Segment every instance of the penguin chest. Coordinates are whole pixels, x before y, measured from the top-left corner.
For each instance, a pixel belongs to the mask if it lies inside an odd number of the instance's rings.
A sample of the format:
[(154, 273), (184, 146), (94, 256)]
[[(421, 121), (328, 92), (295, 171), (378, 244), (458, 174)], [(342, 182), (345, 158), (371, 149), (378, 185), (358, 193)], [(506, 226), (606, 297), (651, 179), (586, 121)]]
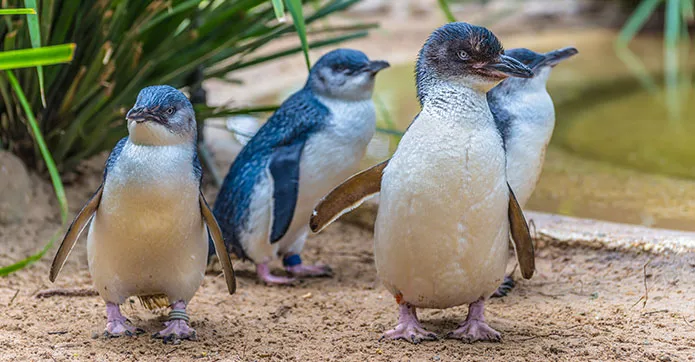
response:
[(417, 307), (445, 308), (472, 302), (490, 295), (502, 281), (506, 261), (509, 224), (507, 219), (508, 195), (505, 176), (505, 160), (501, 137), (494, 127), (472, 127), (438, 120), (421, 115), (410, 127), (384, 173), (380, 198), (380, 206), (375, 227), (375, 260), (378, 273), (384, 284), (394, 295), (400, 295), (407, 302)]
[(256, 263), (266, 263), (288, 254), (301, 252), (308, 232), (309, 217), (318, 201), (340, 183), (356, 172), (365, 153), (367, 145), (375, 132), (375, 113), (371, 100), (356, 102), (342, 102), (320, 99), (330, 110), (331, 118), (323, 128), (309, 137), (304, 146), (300, 162), (298, 195), (293, 217), (287, 232), (278, 242), (271, 244), (269, 240), (272, 222), (273, 188), (273, 180), (267, 166), (262, 175), (256, 183), (253, 190), (249, 210), (249, 220), (242, 231), (240, 239), (247, 255)]
[(306, 143), (301, 157), (299, 179), (299, 193), (294, 216), (287, 234), (280, 242), (281, 249), (286, 250), (308, 230), (309, 219), (314, 208), (321, 198), (343, 181), (358, 171), (359, 163), (365, 155), (367, 145), (375, 133), (375, 113), (371, 100), (356, 102), (334, 102), (322, 100), (331, 111), (332, 117), (328, 125), (323, 129), (310, 136)]
[(203, 280), (207, 251), (207, 232), (200, 213), (198, 183), (193, 172), (192, 151), (171, 146), (151, 147), (139, 146), (128, 143), (115, 164), (108, 172), (100, 205), (90, 227), (88, 238), (88, 255), (90, 270), (96, 288), (105, 300), (121, 304), (128, 296), (167, 295), (171, 302), (178, 300), (189, 301)]
[(524, 102), (523, 106), (536, 105), (546, 103), (546, 107), (533, 107), (524, 113), (521, 109), (515, 112), (516, 116), (510, 127), (505, 144), (507, 156), (507, 177), (519, 203), (523, 207), (531, 196), (536, 186), (542, 171), (546, 151), (554, 129), (554, 112), (551, 99), (547, 96), (542, 99), (535, 97)]

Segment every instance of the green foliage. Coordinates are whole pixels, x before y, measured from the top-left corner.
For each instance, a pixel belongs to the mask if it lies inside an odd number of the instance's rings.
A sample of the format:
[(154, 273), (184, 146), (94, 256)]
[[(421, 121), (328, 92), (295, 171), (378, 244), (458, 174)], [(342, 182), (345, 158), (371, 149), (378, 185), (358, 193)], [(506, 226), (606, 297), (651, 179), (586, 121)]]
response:
[[(278, 22), (273, 5), (270, 0), (201, 0), (133, 1), (126, 0), (94, 1), (88, 0), (54, 1), (42, 0), (37, 3), (43, 46), (73, 42), (78, 44), (74, 59), (69, 65), (55, 66), (45, 68), (46, 108), (41, 105), (40, 78), (36, 70), (26, 69), (15, 72), (59, 170), (64, 171), (75, 167), (82, 159), (111, 148), (125, 133), (124, 120), (125, 112), (133, 104), (139, 89), (152, 84), (168, 84), (180, 88), (190, 84), (192, 72), (201, 70), (205, 78), (226, 78), (230, 72), (299, 52), (310, 47), (327, 46), (348, 39), (364, 36), (371, 24), (360, 25), (343, 30), (326, 28), (311, 42), (305, 39), (300, 47), (264, 51), (263, 47), (280, 38), (296, 35), (294, 25)], [(0, 75), (0, 90), (5, 101), (0, 103), (0, 144), (21, 157), (30, 165), (41, 168), (39, 148), (26, 125), (27, 114), (17, 107), (17, 95), (8, 91), (6, 77)], [(5, 51), (27, 48), (33, 43), (29, 31), (34, 27), (19, 17), (0, 22), (0, 38)], [(306, 8), (308, 14), (294, 19), (298, 25), (302, 17), (307, 27), (316, 21), (348, 7), (360, 0), (320, 0), (315, 9)], [(231, 111), (198, 106), (198, 119)], [(300, 1), (288, 1), (290, 11), (301, 16)]]
[[(0, 277), (21, 269), (43, 257), (60, 235), (67, 223), (68, 204), (63, 185), (53, 159), (47, 147), (33, 112), (19, 83), (13, 72), (8, 69), (37, 66), (42, 101), (45, 107), (45, 100), (43, 90), (43, 75), (41, 65), (54, 64), (71, 61), (74, 55), (75, 44), (67, 44), (42, 48), (40, 44), (40, 30), (36, 16), (36, 5), (34, 1), (26, 1), (31, 8), (17, 9), (0, 9), (0, 15), (26, 15), (31, 21), (30, 35), (33, 49), (28, 49), (0, 52), (0, 70), (7, 70), (6, 74), (11, 87), (23, 110), (32, 135), (40, 151), (42, 157), (48, 169), (60, 207), (62, 227), (55, 233), (41, 251), (6, 267), (0, 268)], [(5, 100), (9, 99), (7, 90), (3, 88), (2, 93)]]
[(49, 65), (63, 63), (71, 61), (74, 55), (75, 47), (74, 43), (54, 46), (44, 47), (33, 49), (25, 49), (10, 51), (0, 52), (0, 70), (14, 69), (39, 66), (40, 65)]

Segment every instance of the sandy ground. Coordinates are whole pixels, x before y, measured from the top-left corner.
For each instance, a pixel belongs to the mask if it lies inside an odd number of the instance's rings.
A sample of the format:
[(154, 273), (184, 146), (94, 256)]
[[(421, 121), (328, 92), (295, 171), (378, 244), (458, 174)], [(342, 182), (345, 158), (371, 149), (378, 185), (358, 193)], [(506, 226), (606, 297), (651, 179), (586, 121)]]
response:
[[(537, 273), (531, 281), (522, 281), (510, 296), (490, 302), (486, 312), (490, 325), (502, 333), (503, 342), (467, 344), (454, 340), (442, 340), (413, 345), (403, 341), (379, 341), (379, 336), (396, 323), (396, 307), (393, 299), (377, 279), (373, 263), (371, 231), (351, 224), (338, 223), (308, 242), (304, 260), (327, 262), (335, 268), (335, 278), (307, 280), (295, 287), (268, 287), (257, 283), (251, 264), (236, 262), (239, 278), (237, 295), (227, 296), (222, 276), (209, 274), (190, 306), (193, 327), (197, 329), (200, 340), (176, 345), (166, 345), (148, 336), (161, 328), (166, 312), (151, 313), (134, 301), (123, 308), (126, 316), (149, 333), (135, 338), (105, 339), (100, 336), (106, 321), (103, 302), (97, 297), (54, 297), (38, 300), (34, 294), (45, 288), (54, 287), (47, 280), (49, 256), (29, 268), (0, 280), (0, 360), (188, 360), (277, 361), (283, 360), (418, 361), (491, 360), (636, 360), (687, 361), (695, 358), (695, 254), (663, 255), (621, 253), (581, 248), (562, 248), (551, 245), (539, 245)], [(57, 226), (49, 184), (33, 178), (34, 206), (26, 223), (0, 229), (0, 263), (6, 264), (38, 248)], [(67, 288), (90, 288), (84, 241), (76, 247), (55, 286)], [(83, 168), (85, 175), (67, 188), (73, 214), (97, 185), (99, 164), (104, 160), (98, 159)], [(466, 313), (466, 306), (445, 310), (423, 310), (420, 315), (426, 327), (442, 335), (456, 326)]]

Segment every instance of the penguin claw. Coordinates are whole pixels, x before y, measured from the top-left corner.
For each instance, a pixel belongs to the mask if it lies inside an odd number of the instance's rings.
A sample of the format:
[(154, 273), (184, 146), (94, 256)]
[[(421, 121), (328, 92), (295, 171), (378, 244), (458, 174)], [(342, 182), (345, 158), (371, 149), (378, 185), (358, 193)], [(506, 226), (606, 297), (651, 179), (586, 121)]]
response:
[(184, 320), (171, 320), (166, 322), (165, 323), (166, 327), (164, 330), (157, 332), (152, 335), (152, 338), (157, 339), (162, 339), (164, 344), (180, 344), (182, 340), (190, 340), (194, 341), (197, 340), (197, 336), (196, 331), (189, 326)]
[(418, 344), (424, 341), (433, 341), (438, 339), (437, 335), (424, 329), (420, 324), (401, 323), (395, 328), (386, 332), (379, 340), (390, 339), (397, 340), (401, 339), (409, 342), (413, 344)]
[(487, 323), (477, 320), (467, 320), (457, 329), (446, 334), (446, 338), (451, 339), (458, 339), (468, 343), (472, 343), (478, 341), (501, 342), (501, 334), (488, 326)]
[(500, 298), (508, 295), (511, 290), (515, 287), (515, 282), (512, 276), (505, 276), (504, 280), (502, 283), (491, 297), (494, 298)]
[(103, 333), (104, 337), (109, 339), (123, 337), (121, 336), (133, 337), (144, 333), (144, 329), (133, 327), (135, 326), (130, 325), (128, 320), (125, 319), (121, 320), (116, 320), (108, 322), (106, 328)]

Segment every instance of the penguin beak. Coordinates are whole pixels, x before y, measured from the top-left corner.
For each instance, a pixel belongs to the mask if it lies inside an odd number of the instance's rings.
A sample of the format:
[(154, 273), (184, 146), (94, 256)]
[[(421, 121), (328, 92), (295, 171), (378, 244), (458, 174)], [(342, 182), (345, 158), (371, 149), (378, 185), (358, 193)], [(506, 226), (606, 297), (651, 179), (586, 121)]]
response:
[(139, 107), (133, 108), (129, 110), (125, 118), (130, 121), (134, 121), (138, 123), (142, 123), (148, 121), (154, 121), (161, 124), (165, 124), (166, 120), (160, 115), (154, 112), (149, 112), (146, 108)]
[(578, 50), (573, 47), (567, 47), (546, 53), (544, 59), (535, 67), (545, 66), (549, 66), (553, 67), (563, 61), (577, 54), (578, 54)]
[(379, 61), (371, 61), (364, 67), (365, 71), (375, 74), (382, 70), (387, 68), (391, 66), (390, 65), (389, 63), (385, 61), (377, 60)]
[(489, 63), (483, 66), (484, 69), (498, 73), (501, 73), (505, 75), (505, 77), (509, 76), (523, 78), (531, 78), (534, 76), (533, 72), (529, 68), (519, 61), (509, 56), (505, 55), (500, 55), (499, 60), (493, 63)]

